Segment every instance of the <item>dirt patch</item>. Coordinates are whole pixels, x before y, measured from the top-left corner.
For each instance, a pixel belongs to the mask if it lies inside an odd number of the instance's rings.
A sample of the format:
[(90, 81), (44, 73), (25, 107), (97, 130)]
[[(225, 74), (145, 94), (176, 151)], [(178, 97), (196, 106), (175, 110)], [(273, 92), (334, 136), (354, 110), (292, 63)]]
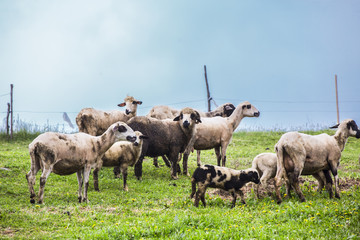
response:
[[(356, 186), (356, 187), (360, 188), (360, 178), (340, 178), (339, 180), (339, 184), (340, 192), (345, 191), (349, 191), (352, 187)], [(208, 193), (210, 197), (214, 198), (215, 197), (219, 197), (224, 200), (232, 200), (232, 198), (231, 194), (224, 190), (220, 189), (208, 189), (207, 193)], [(316, 191), (317, 187), (317, 181), (311, 180), (307, 180), (303, 178), (300, 177), (300, 180), (301, 186), (308, 188), (309, 190)], [(252, 186), (252, 184), (249, 184), (243, 188), (243, 192), (247, 194), (251, 192)], [(268, 186), (271, 192), (275, 192), (274, 183), (274, 179), (271, 179)], [(261, 196), (267, 196), (267, 192), (263, 189), (265, 188), (260, 187), (259, 190)]]
[(0, 229), (0, 235), (6, 236), (9, 237), (13, 237), (18, 230), (14, 230), (10, 228), (5, 228), (7, 229)]

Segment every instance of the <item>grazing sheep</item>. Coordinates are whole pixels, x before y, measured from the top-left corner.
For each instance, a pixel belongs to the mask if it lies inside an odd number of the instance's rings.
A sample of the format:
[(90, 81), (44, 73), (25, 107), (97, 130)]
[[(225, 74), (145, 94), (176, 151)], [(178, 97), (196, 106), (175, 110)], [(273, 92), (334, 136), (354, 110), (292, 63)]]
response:
[[(275, 177), (277, 168), (277, 157), (275, 153), (261, 153), (255, 157), (252, 163), (252, 168), (257, 170), (259, 174), (261, 184), (265, 190), (267, 190), (269, 196), (271, 196), (271, 192), (268, 188), (268, 181), (273, 178)], [(325, 175), (324, 175), (322, 171), (318, 173), (312, 175), (317, 179), (319, 184), (318, 187), (318, 191), (321, 192), (323, 188), (326, 181)], [(256, 185), (255, 190), (258, 198), (260, 198), (260, 196), (259, 189), (260, 185)], [(286, 181), (287, 189), (287, 195), (290, 196), (290, 192), (291, 186)]]
[[(41, 168), (42, 172), (40, 179), (39, 198), (39, 203), (43, 203), (44, 189), (46, 181), (51, 172), (60, 175), (69, 175), (77, 172), (79, 188), (78, 196), (79, 202), (84, 201), (88, 201), (87, 193), (89, 182), (89, 175), (92, 168), (99, 168), (102, 163), (101, 158), (110, 147), (117, 141), (122, 140), (135, 141), (136, 137), (132, 129), (122, 122), (118, 122), (111, 125), (101, 136), (96, 137), (85, 133), (65, 134), (50, 132), (44, 133), (35, 138), (29, 146), (29, 150), (31, 158), (31, 168), (26, 176), (30, 193), (30, 202), (35, 203), (34, 197), (35, 197), (34, 187), (36, 174)], [(85, 183), (84, 190), (84, 194), (83, 199), (81, 192), (83, 183)]]
[[(257, 184), (260, 182), (258, 173), (256, 169), (236, 170), (228, 168), (211, 165), (204, 165), (195, 169), (195, 170), (191, 179), (192, 188), (192, 192), (189, 198), (195, 197), (194, 205), (198, 207), (200, 198), (205, 208), (206, 204), (205, 199), (205, 194), (207, 187), (215, 188), (219, 188), (227, 191), (231, 193), (233, 198), (232, 203), (232, 207), (235, 207), (236, 199), (236, 194), (239, 194), (241, 198), (243, 204), (245, 204), (245, 198), (243, 193), (241, 189), (245, 184), (249, 182), (253, 182)], [(198, 186), (198, 190), (196, 192), (196, 185)]]
[(335, 197), (340, 198), (339, 189), (339, 181), (337, 173), (337, 169), (340, 162), (341, 154), (345, 146), (347, 140), (349, 136), (360, 138), (360, 131), (354, 120), (348, 119), (333, 127), (334, 128), (339, 127), (334, 136), (330, 136), (325, 133), (313, 136), (296, 132), (285, 133), (280, 139), (276, 145), (275, 148), (277, 155), (277, 172), (275, 178), (275, 187), (278, 203), (282, 202), (280, 194), (281, 178), (284, 177), (292, 186), (298, 195), (301, 201), (304, 202), (305, 198), (300, 188), (298, 178), (300, 174), (305, 175), (309, 175), (323, 172), (327, 180), (326, 188), (329, 192), (331, 198), (333, 197), (331, 176), (330, 175), (330, 170), (335, 179)]
[[(127, 180), (127, 170), (128, 166), (133, 166), (138, 160), (140, 156), (143, 143), (143, 139), (149, 138), (138, 131), (135, 131), (136, 139), (133, 143), (129, 142), (116, 142), (107, 150), (102, 158), (102, 163), (103, 161), (102, 167), (113, 167), (118, 166), (123, 176), (123, 189), (128, 192), (128, 187), (126, 182)], [(94, 179), (94, 187), (96, 191), (99, 191), (98, 180), (98, 173), (100, 169), (94, 169), (93, 175)]]
[[(244, 117), (259, 117), (260, 113), (253, 105), (246, 101), (237, 106), (235, 110), (230, 116), (225, 118), (220, 117), (206, 118), (202, 118), (203, 122), (197, 127), (196, 136), (192, 140), (184, 154), (188, 156), (192, 148), (199, 150), (206, 150), (210, 149), (215, 148), (215, 152), (217, 156), (217, 162), (219, 167), (222, 159), (222, 165), (220, 166), (225, 166), (226, 160), (226, 150), (228, 146), (231, 141), (233, 133), (236, 129)], [(187, 167), (187, 158), (184, 158), (183, 163), (183, 173), (187, 175), (188, 174)], [(201, 165), (200, 158), (200, 152), (198, 151), (197, 163), (199, 167)]]
[(142, 153), (138, 161), (135, 166), (135, 174), (139, 180), (141, 179), (142, 173), (142, 164), (144, 156), (154, 157), (166, 155), (171, 163), (171, 175), (173, 179), (177, 179), (177, 169), (179, 154), (183, 152), (187, 146), (191, 138), (195, 135), (196, 129), (196, 125), (201, 122), (200, 116), (198, 112), (190, 108), (183, 108), (180, 113), (179, 116), (175, 117), (173, 121), (165, 120), (160, 120), (143, 116), (138, 116), (129, 120), (128, 125), (133, 129), (142, 132), (144, 135), (149, 136), (149, 139), (145, 139), (143, 144)]
[(80, 111), (76, 118), (76, 123), (78, 127), (80, 132), (88, 133), (93, 136), (98, 136), (104, 133), (108, 128), (112, 124), (119, 121), (126, 122), (137, 114), (137, 106), (142, 104), (142, 102), (137, 100), (130, 96), (128, 96), (123, 100), (125, 101), (117, 106), (122, 107), (126, 107), (124, 112), (116, 110), (108, 112), (103, 111), (90, 108), (85, 108)]
[[(160, 120), (167, 119), (172, 119), (179, 115), (180, 111), (164, 105), (158, 105), (160, 106), (155, 106), (151, 109), (147, 115), (147, 117), (152, 117)], [(204, 112), (197, 110), (195, 111), (199, 111), (200, 117), (213, 117), (218, 116), (225, 117), (229, 117), (235, 109), (234, 105), (230, 103), (225, 103), (218, 107), (214, 110), (210, 112)]]

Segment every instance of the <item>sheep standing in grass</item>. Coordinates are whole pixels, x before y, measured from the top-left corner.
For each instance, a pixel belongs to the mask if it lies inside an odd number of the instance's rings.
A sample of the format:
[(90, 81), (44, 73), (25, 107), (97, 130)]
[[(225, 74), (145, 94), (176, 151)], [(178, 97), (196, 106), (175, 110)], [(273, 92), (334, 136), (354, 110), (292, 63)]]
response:
[[(192, 192), (189, 198), (195, 197), (194, 205), (198, 207), (200, 198), (205, 208), (206, 205), (205, 198), (206, 189), (209, 187), (214, 188), (219, 188), (227, 191), (231, 193), (233, 198), (232, 203), (232, 207), (235, 207), (237, 195), (235, 194), (239, 194), (241, 198), (243, 204), (245, 204), (245, 200), (244, 193), (240, 190), (244, 186), (249, 182), (253, 182), (257, 184), (260, 182), (258, 173), (256, 169), (236, 170), (224, 167), (215, 166), (211, 165), (204, 165), (199, 167), (195, 170), (191, 179), (192, 188)], [(196, 192), (196, 185), (198, 186), (198, 190)]]
[[(271, 192), (268, 188), (268, 182), (269, 180), (274, 178), (276, 174), (277, 168), (277, 157), (276, 153), (261, 153), (255, 157), (252, 163), (252, 168), (257, 170), (259, 174), (261, 184), (265, 190), (267, 190), (269, 196), (271, 196)], [(324, 172), (320, 171), (320, 172), (313, 174), (312, 175), (317, 179), (318, 183), (318, 192), (321, 192), (327, 181)], [(290, 189), (291, 191), (291, 185), (287, 182), (286, 181), (287, 191), (287, 195), (291, 197)], [(260, 198), (260, 196), (259, 189), (260, 185), (256, 185), (255, 190), (258, 198)]]
[[(101, 158), (110, 147), (117, 141), (122, 140), (135, 141), (136, 137), (134, 131), (123, 122), (118, 122), (111, 125), (101, 136), (96, 137), (85, 133), (65, 134), (50, 132), (44, 133), (35, 138), (29, 146), (29, 150), (31, 158), (31, 168), (26, 176), (30, 193), (30, 202), (35, 203), (34, 197), (35, 197), (34, 187), (36, 174), (41, 168), (42, 172), (40, 179), (39, 198), (39, 203), (43, 203), (44, 189), (46, 181), (51, 172), (60, 175), (68, 175), (76, 173), (79, 187), (78, 196), (79, 202), (88, 201), (87, 193), (89, 182), (89, 175), (92, 168), (100, 168), (102, 164)], [(82, 186), (85, 182), (84, 191), (84, 195), (82, 198)]]
[(299, 186), (299, 179), (300, 174), (305, 175), (309, 175), (323, 172), (327, 180), (326, 188), (329, 192), (331, 198), (333, 197), (331, 176), (329, 172), (330, 170), (335, 179), (335, 197), (340, 198), (339, 189), (339, 181), (337, 173), (337, 169), (339, 165), (342, 152), (345, 146), (347, 140), (349, 136), (360, 138), (360, 131), (354, 120), (348, 119), (333, 127), (334, 128), (338, 128), (334, 136), (330, 136), (325, 133), (313, 136), (296, 132), (285, 133), (280, 139), (276, 145), (275, 148), (277, 155), (277, 172), (275, 178), (275, 187), (278, 203), (282, 202), (280, 191), (282, 177), (291, 184), (302, 202), (304, 202), (305, 198)]
[[(246, 101), (237, 106), (235, 110), (230, 116), (225, 118), (221, 117), (205, 118), (201, 119), (204, 121), (197, 128), (195, 138), (193, 138), (184, 154), (184, 156), (189, 154), (192, 148), (199, 150), (206, 150), (214, 148), (216, 153), (218, 166), (220, 166), (221, 161), (221, 166), (225, 166), (226, 162), (226, 151), (228, 146), (231, 141), (233, 133), (236, 129), (244, 117), (260, 117), (260, 112), (253, 105)], [(187, 175), (188, 174), (187, 165), (187, 158), (184, 158), (183, 163), (183, 173)], [(200, 158), (200, 152), (198, 151), (197, 163), (199, 167), (201, 165)]]
[(160, 120), (143, 116), (137, 116), (128, 121), (128, 125), (133, 129), (142, 132), (144, 135), (149, 136), (149, 139), (145, 139), (143, 144), (142, 153), (139, 160), (135, 166), (135, 174), (139, 180), (141, 179), (142, 173), (142, 164), (144, 156), (154, 157), (166, 155), (171, 163), (171, 175), (173, 179), (177, 179), (177, 169), (179, 154), (183, 152), (192, 138), (194, 137), (196, 131), (196, 127), (201, 121), (199, 113), (191, 108), (185, 108), (180, 111), (179, 116), (175, 117), (173, 121), (165, 120)]
[(125, 107), (125, 112), (120, 111), (116, 110), (108, 112), (103, 111), (90, 108), (85, 108), (80, 111), (76, 118), (76, 123), (78, 127), (80, 132), (88, 133), (93, 136), (98, 136), (104, 133), (108, 128), (112, 124), (119, 121), (126, 122), (137, 114), (137, 106), (143, 103), (142, 102), (134, 99), (134, 97), (129, 96), (124, 99), (124, 103), (118, 104), (119, 107)]
[[(149, 138), (138, 131), (135, 131), (136, 139), (133, 143), (129, 142), (117, 142), (112, 145), (110, 149), (106, 151), (103, 157), (102, 156), (103, 167), (113, 167), (118, 166), (123, 176), (123, 189), (128, 192), (127, 177), (127, 172), (128, 166), (134, 166), (138, 160), (140, 156), (143, 143), (143, 139)], [(94, 186), (95, 190), (99, 191), (98, 178), (98, 173), (100, 169), (95, 168), (93, 173), (94, 181)]]

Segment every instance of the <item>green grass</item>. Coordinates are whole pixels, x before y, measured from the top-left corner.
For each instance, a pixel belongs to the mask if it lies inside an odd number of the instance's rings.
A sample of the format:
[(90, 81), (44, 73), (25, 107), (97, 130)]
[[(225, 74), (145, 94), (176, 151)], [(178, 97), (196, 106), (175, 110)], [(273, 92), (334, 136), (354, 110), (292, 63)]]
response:
[[(62, 176), (51, 174), (46, 184), (44, 199), (45, 203), (41, 205), (29, 203), (29, 194), (25, 174), (30, 170), (30, 159), (27, 146), (36, 135), (28, 135), (24, 133), (11, 142), (0, 136), (0, 167), (9, 170), (0, 170), (0, 238), (29, 239), (201, 239), (238, 239), (242, 238), (269, 239), (360, 239), (360, 187), (355, 185), (348, 190), (341, 192), (341, 199), (329, 199), (327, 192), (317, 193), (305, 182), (302, 188), (307, 201), (301, 204), (295, 193), (292, 198), (285, 198), (281, 205), (277, 205), (273, 198), (267, 197), (257, 200), (253, 193), (247, 194), (247, 204), (243, 205), (238, 201), (236, 207), (232, 209), (229, 199), (224, 200), (209, 189), (206, 198), (208, 206), (204, 208), (200, 202), (200, 208), (195, 208), (189, 197), (191, 189), (189, 176), (182, 176), (176, 181), (170, 179), (170, 171), (167, 167), (153, 168), (151, 159), (147, 159), (144, 163), (143, 181), (136, 181), (131, 167), (129, 171), (128, 182), (129, 192), (124, 192), (121, 187), (122, 180), (113, 178), (112, 169), (101, 169), (99, 180), (101, 192), (94, 192), (92, 184), (92, 176), (89, 191), (89, 203), (77, 203), (77, 182), (76, 175)], [(242, 169), (250, 167), (253, 158), (261, 152), (273, 152), (273, 147), (283, 133), (277, 132), (240, 132), (235, 134), (227, 152), (227, 167)], [(350, 137), (343, 154), (339, 174), (340, 178), (360, 178), (358, 158), (360, 153), (360, 141)], [(202, 163), (217, 164), (214, 151), (201, 151)], [(189, 167), (191, 174), (196, 167), (196, 153), (190, 155)], [(38, 192), (40, 173), (38, 173), (35, 188)], [(315, 135), (321, 132), (310, 132)]]

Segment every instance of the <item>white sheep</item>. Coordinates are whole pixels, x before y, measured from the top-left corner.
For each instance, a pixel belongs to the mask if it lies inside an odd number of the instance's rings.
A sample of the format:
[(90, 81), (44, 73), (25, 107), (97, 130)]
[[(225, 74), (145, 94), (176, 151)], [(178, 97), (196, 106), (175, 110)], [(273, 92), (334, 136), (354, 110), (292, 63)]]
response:
[(323, 172), (327, 181), (326, 188), (329, 192), (331, 199), (333, 195), (332, 188), (332, 180), (330, 174), (330, 170), (335, 179), (335, 197), (340, 198), (339, 189), (339, 181), (337, 171), (338, 166), (340, 162), (341, 154), (345, 146), (347, 140), (349, 136), (360, 138), (360, 131), (354, 120), (348, 119), (333, 127), (334, 128), (338, 127), (335, 135), (331, 136), (325, 133), (314, 136), (296, 132), (290, 132), (283, 134), (275, 147), (277, 155), (277, 172), (275, 178), (275, 189), (278, 203), (282, 202), (280, 191), (282, 177), (291, 184), (302, 202), (304, 202), (305, 198), (300, 188), (298, 179), (300, 175), (311, 175)]
[(76, 118), (76, 123), (78, 127), (80, 132), (88, 133), (93, 136), (98, 136), (104, 133), (108, 128), (112, 124), (119, 121), (126, 122), (137, 114), (137, 106), (143, 103), (141, 101), (135, 100), (134, 97), (128, 96), (123, 100), (125, 101), (117, 106), (121, 107), (125, 107), (125, 112), (116, 110), (107, 112), (105, 111), (98, 110), (91, 108), (85, 108), (81, 110), (78, 114)]
[[(256, 169), (259, 173), (260, 179), (261, 184), (265, 190), (267, 190), (268, 195), (271, 196), (271, 192), (268, 188), (268, 182), (269, 180), (274, 178), (276, 174), (277, 168), (277, 157), (276, 153), (261, 153), (255, 157), (252, 163), (252, 168)], [(327, 181), (324, 173), (322, 172), (317, 172), (319, 173), (311, 174), (317, 179), (318, 183), (318, 187), (317, 191), (321, 193), (324, 186)], [(291, 191), (291, 185), (287, 182), (286, 181), (287, 191), (287, 195), (291, 197), (290, 189)], [(260, 196), (259, 189), (260, 185), (256, 185), (255, 190), (257, 194), (257, 197), (260, 198)]]
[[(184, 153), (184, 155), (188, 155), (193, 148), (197, 150), (205, 150), (215, 148), (215, 152), (217, 156), (217, 162), (219, 167), (221, 159), (222, 161), (221, 166), (225, 166), (226, 160), (226, 151), (228, 146), (231, 141), (234, 132), (244, 117), (260, 117), (260, 112), (253, 105), (246, 101), (239, 104), (234, 111), (230, 116), (225, 118), (221, 117), (203, 118), (202, 124), (197, 127), (195, 138), (189, 143), (188, 147)], [(183, 173), (187, 175), (188, 174), (187, 167), (187, 163), (184, 157), (183, 168)], [(197, 163), (199, 167), (201, 165), (200, 158), (200, 152), (198, 151)]]
[[(129, 126), (122, 122), (118, 122), (113, 124), (100, 136), (95, 137), (85, 133), (65, 134), (51, 132), (43, 133), (33, 140), (29, 145), (29, 150), (31, 158), (31, 168), (26, 176), (30, 193), (30, 202), (35, 203), (34, 199), (35, 195), (34, 189), (36, 174), (41, 168), (42, 172), (40, 179), (39, 198), (39, 203), (43, 203), (44, 189), (46, 181), (51, 172), (60, 175), (69, 175), (77, 172), (77, 176), (79, 187), (78, 196), (79, 202), (84, 201), (88, 201), (87, 193), (89, 182), (89, 175), (92, 168), (99, 168), (102, 164), (102, 157), (109, 148), (117, 141), (122, 140), (135, 141), (136, 137), (134, 132)], [(83, 183), (85, 183), (83, 198), (81, 193)]]
[[(102, 158), (102, 163), (103, 161), (102, 167), (113, 167), (118, 166), (120, 169), (123, 176), (123, 189), (128, 192), (127, 177), (127, 172), (128, 166), (134, 166), (140, 157), (143, 143), (143, 139), (149, 138), (138, 131), (135, 131), (136, 139), (133, 143), (129, 142), (116, 142), (107, 150)], [(100, 169), (95, 168), (93, 173), (94, 179), (94, 186), (95, 190), (99, 191), (98, 180), (98, 173)]]

